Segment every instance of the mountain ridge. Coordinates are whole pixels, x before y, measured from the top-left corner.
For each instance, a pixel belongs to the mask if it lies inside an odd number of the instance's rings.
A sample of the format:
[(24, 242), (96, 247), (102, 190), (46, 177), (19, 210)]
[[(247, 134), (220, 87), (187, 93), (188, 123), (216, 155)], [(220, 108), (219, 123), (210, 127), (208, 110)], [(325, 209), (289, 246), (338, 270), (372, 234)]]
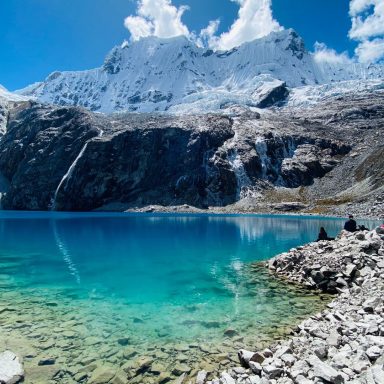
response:
[[(228, 105), (235, 104), (257, 107), (271, 92), (280, 87), (294, 88), (310, 85), (336, 83), (340, 81), (363, 80), (383, 78), (384, 70), (382, 66), (376, 65), (350, 64), (347, 68), (341, 64), (320, 64), (306, 49), (303, 40), (293, 29), (276, 32), (227, 51), (213, 51), (209, 49), (200, 48), (183, 36), (167, 39), (152, 37), (144, 38), (130, 45), (124, 44), (111, 50), (101, 67), (83, 71), (54, 72), (49, 75), (46, 80), (18, 91), (22, 95), (36, 97), (39, 101), (61, 105), (81, 106), (94, 111), (108, 113), (122, 111), (151, 112), (157, 111), (184, 112), (191, 108), (194, 112), (219, 110)], [(280, 91), (281, 99), (287, 98), (287, 92)]]

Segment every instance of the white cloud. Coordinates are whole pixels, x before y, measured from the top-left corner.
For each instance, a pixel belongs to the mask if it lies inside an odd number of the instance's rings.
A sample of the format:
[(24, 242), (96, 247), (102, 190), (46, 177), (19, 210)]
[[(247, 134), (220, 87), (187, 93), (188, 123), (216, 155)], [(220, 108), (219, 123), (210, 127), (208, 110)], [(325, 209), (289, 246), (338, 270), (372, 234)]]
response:
[(338, 64), (347, 64), (351, 62), (353, 60), (351, 60), (346, 52), (340, 53), (342, 54), (337, 53), (334, 49), (329, 48), (323, 43), (316, 42), (314, 46), (315, 50), (314, 55), (314, 57), (316, 61), (321, 63)]
[(215, 36), (219, 27), (220, 22), (217, 18), (217, 20), (214, 20), (210, 21), (207, 27), (201, 30), (199, 36), (194, 39), (197, 45), (203, 47), (211, 47), (215, 45), (218, 38), (219, 37)]
[(358, 56), (360, 61), (366, 63), (371, 63), (376, 62), (383, 58), (384, 58), (384, 38), (378, 38), (370, 41), (364, 41), (359, 44), (355, 51), (356, 55)]
[(380, 60), (384, 57), (383, 47), (384, 29), (384, 0), (351, 0), (349, 13), (350, 13), (352, 24), (349, 34), (350, 38), (359, 42), (355, 52), (361, 62), (372, 62)]
[(124, 20), (124, 24), (131, 34), (132, 41), (133, 40), (137, 40), (142, 37), (146, 37), (152, 35), (154, 27), (152, 22), (148, 21), (145, 19), (141, 17), (137, 16), (129, 16)]
[(216, 49), (227, 50), (246, 42), (268, 35), (271, 31), (277, 31), (282, 29), (278, 22), (273, 18), (271, 6), (271, 0), (230, 0), (239, 4), (240, 8), (238, 13), (238, 17), (231, 26), (229, 31), (222, 34), (217, 38), (211, 41)]
[(135, 40), (152, 35), (159, 37), (166, 38), (182, 35), (189, 36), (189, 31), (186, 25), (182, 23), (181, 18), (183, 14), (189, 7), (182, 6), (178, 8), (171, 4), (171, 0), (139, 0), (137, 12), (137, 16), (129, 16), (125, 19), (124, 24), (131, 34), (131, 38)]

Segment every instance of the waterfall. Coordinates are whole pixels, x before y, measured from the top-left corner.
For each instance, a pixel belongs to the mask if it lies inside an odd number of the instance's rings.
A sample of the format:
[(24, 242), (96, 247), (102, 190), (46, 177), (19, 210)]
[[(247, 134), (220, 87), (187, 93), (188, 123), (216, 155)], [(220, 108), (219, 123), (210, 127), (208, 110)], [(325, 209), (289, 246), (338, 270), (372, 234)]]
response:
[(86, 149), (88, 144), (88, 141), (83, 147), (78, 155), (74, 161), (71, 165), (66, 173), (61, 180), (57, 188), (56, 189), (53, 199), (52, 206), (52, 210), (56, 210), (56, 204), (57, 196), (63, 184), (66, 182), (66, 186), (67, 185), (73, 173), (75, 167), (78, 161), (82, 156)]
[(261, 173), (262, 179), (267, 179), (267, 172), (268, 168), (271, 164), (270, 160), (267, 153), (268, 149), (267, 145), (266, 140), (265, 138), (261, 136), (262, 137), (257, 137), (256, 140), (255, 147), (260, 159), (262, 168)]
[(236, 198), (241, 199), (247, 197), (256, 197), (257, 193), (252, 189), (252, 183), (246, 172), (240, 156), (235, 149), (228, 157), (228, 161), (231, 167), (235, 174), (236, 178), (237, 185)]
[[(207, 179), (212, 178), (214, 179), (216, 175), (216, 172), (214, 164), (215, 164), (215, 156), (216, 156), (213, 150), (209, 150), (205, 152), (203, 160), (203, 166), (206, 176)], [(206, 189), (208, 204), (211, 200), (215, 205), (221, 206), (222, 204), (222, 200), (220, 196), (220, 192), (213, 192), (207, 185)]]
[[(84, 153), (86, 149), (89, 142), (88, 140), (82, 148), (80, 152), (71, 165), (66, 173), (62, 178), (56, 189), (52, 202), (52, 210), (56, 210), (56, 203), (58, 194), (65, 181), (66, 184), (64, 188), (65, 188), (72, 175), (77, 163)], [(99, 132), (97, 137), (102, 137), (104, 132), (102, 129), (98, 128)]]
[(296, 149), (296, 146), (294, 141), (292, 138), (288, 138), (288, 139), (284, 145), (284, 158), (292, 158)]
[(268, 156), (268, 148), (267, 139), (262, 136), (256, 137), (255, 148), (261, 161), (261, 178), (270, 181), (279, 186), (284, 186), (284, 181), (281, 175), (281, 167), (284, 159), (293, 157), (296, 149), (296, 145), (294, 141), (291, 137), (286, 138), (282, 137), (274, 137), (274, 151), (271, 155), (272, 157)]

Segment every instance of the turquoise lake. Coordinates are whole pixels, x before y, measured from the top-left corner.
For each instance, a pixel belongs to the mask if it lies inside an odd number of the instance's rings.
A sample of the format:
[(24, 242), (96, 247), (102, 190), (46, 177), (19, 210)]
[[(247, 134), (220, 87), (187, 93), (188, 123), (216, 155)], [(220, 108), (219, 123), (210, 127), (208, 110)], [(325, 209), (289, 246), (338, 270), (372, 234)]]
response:
[[(324, 306), (324, 298), (277, 281), (255, 262), (265, 260), (277, 254), (316, 239), (320, 226), (325, 226), (329, 236), (336, 236), (345, 220), (311, 217), (247, 215), (199, 215), (92, 213), (31, 213), (2, 211), (0, 215), (0, 322), (3, 331), (15, 332), (15, 323), (28, 324), (28, 329), (22, 326), (16, 328), (19, 335), (31, 341), (37, 350), (31, 361), (40, 357), (40, 345), (50, 342), (52, 353), (62, 356), (62, 364), (71, 365), (90, 353), (87, 348), (92, 346), (92, 356), (110, 364), (118, 364), (124, 348), (140, 346), (144, 355), (148, 355), (155, 345), (160, 346), (163, 354), (170, 356), (175, 350), (184, 353), (186, 365), (203, 360), (208, 364), (208, 355), (217, 356), (210, 360), (219, 362), (218, 354), (235, 352), (236, 347), (254, 347), (284, 334), (301, 319)], [(108, 351), (97, 354), (97, 338), (105, 345), (108, 339)], [(77, 345), (78, 355), (65, 355), (71, 342)], [(10, 316), (5, 316), (1, 308), (8, 308)], [(157, 360), (164, 363), (168, 359), (164, 355)], [(372, 222), (358, 222), (372, 227)]]

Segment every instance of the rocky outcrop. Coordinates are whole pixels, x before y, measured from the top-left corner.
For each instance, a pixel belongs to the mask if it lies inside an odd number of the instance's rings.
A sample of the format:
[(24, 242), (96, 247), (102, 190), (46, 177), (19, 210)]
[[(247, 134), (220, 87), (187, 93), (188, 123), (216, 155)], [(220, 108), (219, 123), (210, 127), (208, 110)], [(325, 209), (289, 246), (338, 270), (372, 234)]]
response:
[[(226, 118), (208, 117), (206, 121), (212, 127), (193, 129), (176, 121), (160, 122), (154, 121), (158, 126), (145, 126), (140, 129), (119, 131), (89, 143), (71, 177), (57, 195), (56, 203), (58, 209), (73, 210), (87, 210), (118, 201), (135, 204), (141, 206), (156, 203), (167, 206), (172, 202), (177, 203), (185, 203), (199, 207), (216, 203), (208, 196), (212, 183), (223, 184), (223, 188), (217, 188), (216, 198), (223, 203), (233, 200), (235, 179), (229, 169), (224, 168), (218, 172), (214, 169), (207, 172), (205, 161), (208, 153), (216, 151), (233, 133), (230, 120)], [(69, 196), (77, 196), (70, 200)]]
[(286, 99), (289, 95), (289, 91), (285, 82), (280, 81), (272, 87), (264, 91), (263, 89), (258, 90), (258, 95), (260, 100), (257, 104), (257, 108), (267, 108), (279, 104), (281, 105)]
[[(229, 108), (226, 115), (171, 116), (142, 114), (123, 114), (108, 116), (92, 113), (76, 107), (55, 107), (28, 102), (16, 106), (8, 112), (6, 132), (0, 141), (0, 167), (2, 202), (4, 209), (48, 210), (86, 210), (101, 209), (122, 210), (160, 205), (165, 207), (187, 205), (199, 208), (230, 206), (245, 198), (250, 199), (247, 209), (253, 211), (291, 209), (323, 213), (324, 205), (335, 200), (342, 202), (365, 201), (380, 210), (380, 192), (384, 187), (381, 175), (381, 146), (376, 142), (383, 126), (382, 97), (374, 97), (333, 103), (299, 112), (283, 109), (261, 114), (233, 107)], [(361, 120), (355, 117), (369, 109), (371, 118), (364, 129), (360, 129)], [(355, 105), (355, 113), (345, 113), (346, 120), (340, 125), (340, 109), (352, 110)], [(367, 135), (368, 126), (377, 129), (373, 135)], [(279, 194), (271, 193), (280, 188)]]
[(378, 229), (377, 231), (350, 233), (344, 232), (334, 241), (323, 241), (296, 248), (271, 260), (267, 265), (273, 273), (292, 282), (306, 285), (312, 288), (320, 288), (326, 291), (335, 288), (339, 294), (328, 306), (327, 310), (315, 315), (299, 324), (290, 340), (284, 341), (262, 351), (239, 350), (239, 361), (243, 367), (234, 368), (222, 373), (221, 377), (207, 382), (211, 384), (238, 383), (272, 384), (349, 383), (380, 384), (384, 382), (384, 302), (382, 296), (384, 289), (384, 230)]
[[(107, 204), (119, 202), (141, 206), (155, 203), (164, 205), (186, 203), (196, 206), (214, 205), (209, 193), (210, 187), (218, 189), (215, 197), (223, 204), (235, 200), (236, 182), (235, 176), (229, 168), (207, 170), (207, 158), (209, 153), (213, 153), (234, 134), (231, 128), (231, 120), (226, 117), (207, 116), (190, 119), (138, 117), (131, 116), (113, 120), (75, 108), (39, 106), (35, 104), (31, 108), (14, 111), (7, 128), (7, 133), (0, 142), (0, 169), (10, 183), (10, 187), (2, 202), (5, 209), (42, 209), (91, 210)], [(216, 187), (221, 184), (223, 188)]]
[(1, 156), (0, 161), (0, 170), (10, 185), (6, 196), (2, 199), (3, 207), (15, 209), (47, 210), (50, 206), (58, 185), (86, 141), (98, 136), (101, 128), (96, 119), (86, 112), (81, 112), (75, 108), (60, 108), (44, 107), (33, 105), (29, 108), (15, 109), (10, 116), (6, 133), (1, 140), (0, 145)]
[(382, 241), (376, 232), (366, 232), (352, 233), (343, 231), (337, 241), (322, 241), (305, 246), (299, 247), (269, 260), (269, 268), (277, 274), (283, 276), (291, 281), (328, 292), (335, 293), (339, 290), (350, 287), (356, 282), (360, 284), (364, 283), (364, 278), (371, 273), (372, 269), (378, 264), (379, 266), (383, 264), (382, 255), (377, 255), (382, 245)]

